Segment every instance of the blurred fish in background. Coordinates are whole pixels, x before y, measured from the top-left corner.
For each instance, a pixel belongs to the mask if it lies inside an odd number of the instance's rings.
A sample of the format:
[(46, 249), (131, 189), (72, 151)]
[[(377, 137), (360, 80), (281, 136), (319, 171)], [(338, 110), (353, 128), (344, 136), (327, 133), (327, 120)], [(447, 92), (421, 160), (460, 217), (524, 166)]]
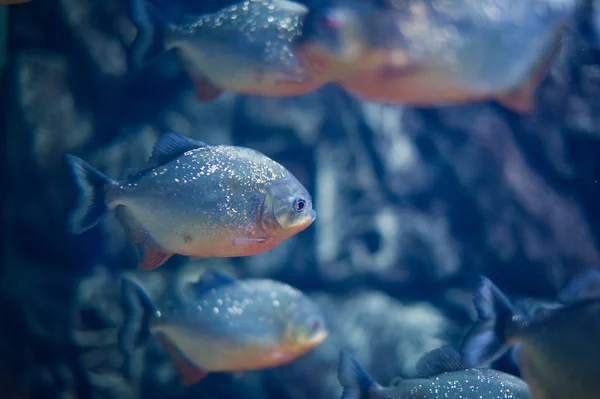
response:
[[(285, 0), (248, 0), (228, 6), (217, 12), (195, 17), (186, 15), (182, 24), (168, 23), (148, 0), (131, 0), (132, 19), (137, 27), (136, 38), (130, 49), (130, 63), (139, 67), (160, 55), (160, 51), (175, 49), (178, 60), (191, 77), (199, 101), (210, 101), (220, 96), (223, 91), (232, 91), (238, 93), (271, 96), (292, 96), (304, 94), (317, 89), (322, 84), (308, 76), (292, 52), (291, 43), (301, 34), (302, 20), (308, 10), (303, 4)], [(160, 49), (149, 53), (153, 47)], [(157, 46), (155, 40), (161, 41)]]
[(533, 108), (535, 90), (548, 73), (561, 48), (563, 32), (571, 23), (578, 3), (574, 0), (551, 2), (544, 0), (522, 1), (485, 1), (455, 0), (440, 2), (391, 2), (383, 8), (371, 2), (337, 1), (330, 6), (313, 10), (305, 17), (303, 35), (296, 41), (295, 50), (315, 78), (328, 77), (355, 96), (368, 100), (423, 107), (450, 105), (494, 99), (504, 106), (518, 113), (530, 112)]
[(466, 336), (462, 347), (462, 351), (466, 364), (472, 367), (484, 364), (498, 357), (511, 346), (518, 345), (515, 356), (523, 377), (529, 385), (534, 399), (546, 399), (568, 397), (587, 399), (598, 398), (600, 393), (598, 378), (600, 374), (600, 365), (597, 360), (600, 353), (600, 291), (593, 297), (583, 288), (589, 284), (586, 280), (592, 276), (597, 279), (598, 273), (593, 273), (576, 279), (563, 290), (562, 298), (569, 299), (570, 305), (555, 309), (547, 309), (533, 317), (529, 317), (517, 314), (508, 299), (489, 279), (482, 277), (481, 285), (475, 296), (474, 301), (479, 319)]

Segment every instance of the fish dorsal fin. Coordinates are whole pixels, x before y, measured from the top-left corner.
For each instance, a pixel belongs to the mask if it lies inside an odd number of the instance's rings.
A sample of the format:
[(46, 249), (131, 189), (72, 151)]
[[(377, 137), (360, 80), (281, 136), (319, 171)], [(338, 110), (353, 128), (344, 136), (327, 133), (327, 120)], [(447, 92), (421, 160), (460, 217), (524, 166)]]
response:
[(153, 148), (151, 157), (149, 158), (147, 166), (151, 168), (165, 164), (185, 153), (192, 150), (209, 146), (206, 143), (196, 140), (187, 137), (175, 132), (167, 132), (158, 139)]
[(596, 268), (591, 268), (575, 276), (570, 282), (565, 285), (558, 295), (559, 301), (565, 304), (572, 304), (593, 299), (600, 299), (600, 269)]
[(448, 372), (453, 372), (466, 369), (458, 352), (449, 346), (443, 346), (428, 352), (421, 357), (417, 363), (416, 370), (420, 377), (426, 378)]
[(191, 283), (190, 287), (190, 291), (196, 296), (200, 296), (204, 294), (214, 288), (233, 283), (235, 280), (234, 278), (225, 274), (211, 269), (207, 269), (202, 275), (196, 283)]

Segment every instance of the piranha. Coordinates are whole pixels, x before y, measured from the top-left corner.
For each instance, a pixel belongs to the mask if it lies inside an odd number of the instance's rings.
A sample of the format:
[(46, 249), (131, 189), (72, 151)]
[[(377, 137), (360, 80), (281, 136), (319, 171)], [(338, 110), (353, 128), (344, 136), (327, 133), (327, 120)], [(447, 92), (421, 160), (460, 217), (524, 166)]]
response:
[(366, 372), (358, 361), (346, 351), (342, 351), (339, 359), (338, 378), (343, 388), (341, 399), (436, 399), (440, 398), (455, 399), (471, 398), (488, 399), (530, 399), (531, 397), (526, 383), (516, 376), (487, 368), (467, 368), (463, 363), (458, 352), (447, 346), (442, 346), (427, 353), (420, 358), (416, 367), (417, 371), (421, 378), (404, 379), (397, 377), (393, 380), (390, 387), (384, 387), (375, 382)]
[(110, 179), (77, 157), (67, 154), (66, 157), (80, 190), (78, 204), (70, 215), (68, 229), (72, 234), (79, 234), (95, 226), (108, 210), (113, 210), (133, 243), (137, 245), (141, 257), (140, 268), (148, 271), (164, 264), (174, 253), (195, 258), (248, 256), (268, 251), (283, 241), (311, 225), (316, 216), (310, 195), (301, 183), (284, 167), (261, 153), (248, 148), (223, 145), (212, 146), (186, 137), (174, 132), (169, 132), (158, 138), (146, 167), (131, 173), (127, 179), (119, 181)]
[[(301, 33), (303, 16), (309, 11), (303, 4), (285, 0), (247, 0), (224, 8), (217, 12), (197, 17), (187, 17), (183, 23), (178, 25), (166, 20), (157, 9), (145, 0), (132, 0), (131, 18), (138, 31), (137, 36), (130, 48), (129, 58), (134, 66), (143, 67), (165, 51), (175, 49), (177, 59), (190, 76), (194, 84), (198, 101), (210, 101), (220, 96), (224, 91), (263, 96), (292, 96), (304, 94), (317, 89), (322, 84), (309, 77), (291, 50), (291, 44)], [(158, 47), (158, 52), (149, 50)]]
[[(300, 291), (284, 283), (267, 279), (254, 279), (238, 280), (214, 270), (208, 270), (195, 282), (189, 282), (184, 288), (185, 295), (171, 298), (167, 295), (158, 307), (149, 298), (141, 286), (131, 279), (123, 278), (124, 292), (134, 293), (141, 301), (144, 312), (142, 327), (137, 333), (138, 339), (124, 334), (120, 335), (122, 342), (143, 343), (151, 336), (156, 336), (174, 364), (183, 385), (192, 385), (204, 378), (209, 372), (240, 372), (275, 367), (291, 362), (321, 344), (328, 335), (325, 319), (319, 307), (309, 298)], [(132, 334), (136, 334), (134, 329), (124, 328)]]
[[(474, 302), (479, 318), (464, 339), (461, 349), (466, 365), (479, 365), (495, 360), (511, 347), (516, 346), (515, 358), (523, 378), (529, 384), (533, 399), (551, 399), (562, 398), (595, 399), (600, 398), (600, 385), (598, 379), (600, 375), (600, 294), (594, 298), (590, 297), (590, 291), (576, 289), (573, 285), (588, 285), (581, 279), (576, 279), (562, 291), (573, 295), (565, 306), (540, 312), (534, 318), (515, 311), (511, 303), (501, 290), (485, 277), (481, 277), (481, 284), (474, 297)], [(577, 300), (580, 291), (582, 296)], [(564, 293), (561, 298), (566, 299)]]
[(314, 79), (331, 80), (354, 96), (368, 100), (423, 107), (453, 105), (472, 102), (494, 100), (514, 112), (525, 113), (533, 111), (535, 90), (547, 75), (562, 46), (562, 38), (574, 14), (575, 0), (554, 2), (539, 0), (516, 2), (505, 0), (482, 1), (452, 0), (439, 5), (435, 2), (394, 2), (397, 6), (377, 7), (369, 2), (349, 2), (311, 9), (303, 23), (303, 34), (294, 44), (294, 51)]

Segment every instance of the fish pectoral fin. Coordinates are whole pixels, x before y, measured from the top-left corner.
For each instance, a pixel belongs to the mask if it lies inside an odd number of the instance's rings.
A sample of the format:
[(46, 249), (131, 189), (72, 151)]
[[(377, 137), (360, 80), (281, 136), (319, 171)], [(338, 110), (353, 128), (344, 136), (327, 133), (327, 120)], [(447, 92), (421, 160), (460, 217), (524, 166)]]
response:
[(283, 71), (279, 71), (274, 73), (277, 80), (276, 84), (290, 84), (288, 83), (304, 84), (310, 82), (312, 79), (307, 76), (303, 76), (298, 74), (282, 72)]
[(232, 240), (232, 244), (237, 246), (238, 245), (247, 245), (255, 243), (259, 243), (266, 242), (268, 238), (235, 238)]
[(169, 258), (173, 256), (173, 253), (164, 252), (143, 244), (143, 243), (138, 244), (138, 248), (143, 255), (138, 267), (142, 270), (151, 270), (156, 268), (160, 266), (166, 262)]
[(159, 339), (161, 345), (166, 351), (174, 365), (174, 366), (178, 373), (181, 383), (186, 386), (189, 386), (194, 384), (205, 378), (208, 372), (197, 367), (173, 344), (171, 340), (161, 333)]
[(224, 90), (216, 86), (210, 82), (206, 78), (200, 77), (193, 77), (192, 80), (195, 90), (196, 98), (201, 102), (208, 102), (212, 101), (220, 96), (224, 91)]

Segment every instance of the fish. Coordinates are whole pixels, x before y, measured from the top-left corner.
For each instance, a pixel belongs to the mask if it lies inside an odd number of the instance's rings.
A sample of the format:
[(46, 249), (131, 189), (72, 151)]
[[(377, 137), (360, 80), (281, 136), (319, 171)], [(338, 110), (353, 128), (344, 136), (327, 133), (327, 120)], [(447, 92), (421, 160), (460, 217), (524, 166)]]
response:
[[(472, 1), (468, 0), (450, 0), (443, 3), (431, 2), (390, 2), (386, 7), (364, 4), (357, 7), (356, 2), (338, 3), (310, 10), (303, 21), (303, 34), (294, 44), (294, 52), (314, 79), (326, 79), (359, 99), (409, 106), (428, 107), (447, 106), (486, 101), (495, 101), (511, 111), (521, 114), (535, 110), (535, 93), (538, 86), (547, 76), (554, 61), (560, 53), (565, 32), (572, 26), (576, 8), (576, 0), (553, 2), (545, 0), (518, 2), (507, 0)], [(405, 4), (402, 7), (389, 4)]]
[(10, 5), (13, 4), (21, 4), (26, 3), (32, 1), (30, 0), (0, 0), (0, 4)]
[(312, 198), (306, 189), (286, 168), (259, 152), (248, 148), (224, 145), (209, 145), (174, 132), (167, 132), (159, 138), (145, 167), (131, 173), (127, 178), (119, 181), (110, 179), (76, 156), (66, 153), (66, 159), (79, 190), (78, 202), (69, 215), (67, 229), (71, 234), (80, 234), (95, 226), (108, 211), (112, 209), (131, 240), (137, 247), (140, 255), (139, 268), (146, 271), (157, 268), (175, 254), (196, 258), (247, 256), (265, 252), (310, 226), (317, 216), (312, 205)]
[(338, 378), (343, 388), (341, 399), (436, 399), (440, 398), (455, 399), (471, 398), (488, 399), (531, 399), (527, 384), (521, 379), (513, 375), (488, 368), (467, 368), (462, 361), (459, 352), (446, 345), (426, 353), (418, 360), (416, 368), (420, 378), (405, 379), (397, 377), (392, 380), (391, 386), (383, 387), (370, 377), (359, 362), (348, 351), (342, 350), (340, 354), (338, 370)]
[(233, 373), (277, 367), (289, 363), (320, 345), (329, 336), (325, 318), (319, 306), (302, 292), (287, 284), (269, 279), (237, 279), (209, 268), (197, 281), (187, 283), (184, 289), (184, 295), (177, 297), (166, 296), (157, 307), (144, 290), (134, 279), (123, 277), (123, 289), (127, 296), (135, 296), (140, 300), (143, 310), (141, 328), (137, 333), (139, 340), (130, 335), (136, 334), (134, 329), (128, 328), (132, 321), (128, 320), (124, 325), (126, 333), (120, 334), (120, 342), (129, 342), (133, 345), (145, 345), (151, 337), (156, 337), (176, 368), (181, 384), (187, 386), (195, 384), (212, 372), (229, 372)]
[(294, 96), (309, 93), (320, 87), (323, 83), (310, 78), (291, 50), (291, 43), (301, 34), (302, 18), (309, 9), (300, 3), (284, 0), (248, 0), (224, 7), (220, 11), (200, 16), (187, 16), (180, 25), (168, 21), (148, 0), (132, 0), (131, 18), (138, 31), (136, 38), (131, 45), (128, 51), (130, 64), (139, 68), (150, 63), (164, 52), (174, 50), (179, 63), (189, 75), (195, 88), (196, 98), (201, 102), (213, 101), (226, 91), (249, 95), (268, 96)]
[[(467, 365), (472, 366), (488, 363), (498, 358), (512, 347), (516, 347), (515, 359), (523, 378), (529, 384), (533, 399), (577, 398), (582, 399), (600, 398), (600, 386), (597, 381), (600, 374), (600, 364), (598, 360), (600, 353), (600, 296), (593, 298), (589, 296), (589, 292), (580, 292), (569, 285), (562, 290), (573, 295), (564, 306), (539, 312), (533, 317), (516, 311), (505, 294), (486, 277), (481, 275), (481, 281), (474, 298), (474, 304), (478, 315), (478, 319), (464, 338), (460, 351)], [(573, 279), (571, 285), (582, 285), (583, 279)]]

